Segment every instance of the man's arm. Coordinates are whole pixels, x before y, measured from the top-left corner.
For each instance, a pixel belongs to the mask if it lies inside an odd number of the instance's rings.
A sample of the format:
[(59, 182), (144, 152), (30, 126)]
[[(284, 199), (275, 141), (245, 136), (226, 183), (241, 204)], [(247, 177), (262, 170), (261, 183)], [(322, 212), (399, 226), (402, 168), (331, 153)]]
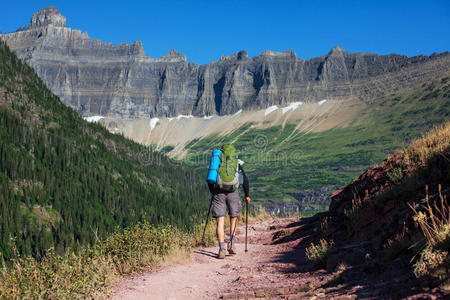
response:
[(241, 173), (242, 171), (243, 179), (243, 186), (245, 198), (249, 198), (249, 183), (248, 178), (244, 171), (243, 167), (240, 164), (239, 166)]
[(213, 196), (214, 192), (214, 184), (209, 184), (208, 182), (208, 187), (210, 191), (210, 192)]

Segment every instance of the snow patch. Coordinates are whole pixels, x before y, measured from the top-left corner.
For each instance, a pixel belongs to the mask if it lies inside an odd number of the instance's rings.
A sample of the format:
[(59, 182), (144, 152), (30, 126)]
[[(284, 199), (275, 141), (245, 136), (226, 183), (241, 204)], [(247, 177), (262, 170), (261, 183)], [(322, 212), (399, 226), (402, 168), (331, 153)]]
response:
[(288, 112), (288, 111), (297, 109), (299, 106), (303, 105), (303, 102), (295, 102), (291, 103), (287, 106), (282, 108), (282, 113), (283, 115)]
[(105, 117), (101, 116), (89, 116), (91, 117), (86, 117), (84, 118), (86, 121), (91, 123), (92, 122), (97, 122)]
[(193, 118), (193, 116), (191, 115), (179, 115), (175, 118), (178, 120), (180, 120), (186, 118)]
[(215, 116), (204, 116), (203, 119), (207, 120), (212, 118)]
[(159, 118), (151, 118), (149, 123), (150, 125), (150, 131), (152, 131), (156, 126), (159, 121)]
[(274, 105), (269, 107), (265, 110), (264, 116), (266, 116), (278, 109), (278, 106)]
[(194, 117), (191, 115), (179, 115), (176, 117), (170, 117), (166, 119), (170, 122), (175, 119), (178, 120), (192, 118)]
[(319, 107), (320, 106), (323, 105), (326, 101), (327, 103), (327, 99), (324, 99), (318, 102)]
[(236, 116), (242, 112), (242, 109), (239, 110), (231, 116), (234, 116), (232, 117)]

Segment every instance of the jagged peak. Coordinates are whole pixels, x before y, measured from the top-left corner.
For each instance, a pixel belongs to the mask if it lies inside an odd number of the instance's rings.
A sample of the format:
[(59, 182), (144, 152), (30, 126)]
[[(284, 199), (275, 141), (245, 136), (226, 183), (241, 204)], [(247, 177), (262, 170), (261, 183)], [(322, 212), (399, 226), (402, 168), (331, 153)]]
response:
[(184, 56), (184, 55), (173, 49), (169, 51), (168, 52), (166, 56)]
[(186, 56), (182, 54), (177, 51), (172, 49), (164, 56), (160, 59), (161, 61), (172, 62), (178, 62), (182, 61), (185, 62), (186, 60)]
[(242, 50), (230, 56), (228, 55), (224, 55), (220, 57), (220, 61), (231, 60), (244, 60), (248, 58), (248, 52), (244, 50)]
[(248, 58), (248, 52), (244, 50), (243, 50), (239, 51), (239, 52), (235, 54), (238, 61), (239, 60), (244, 60)]
[(59, 27), (65, 27), (66, 25), (66, 18), (62, 15), (58, 11), (57, 7), (53, 6), (49, 6), (45, 8), (37, 11), (37, 12), (32, 15), (31, 21), (29, 27), (37, 27), (51, 25)]
[(333, 47), (329, 53), (329, 55), (336, 54), (341, 54), (345, 52), (345, 51), (342, 47), (338, 46), (334, 46), (336, 47)]

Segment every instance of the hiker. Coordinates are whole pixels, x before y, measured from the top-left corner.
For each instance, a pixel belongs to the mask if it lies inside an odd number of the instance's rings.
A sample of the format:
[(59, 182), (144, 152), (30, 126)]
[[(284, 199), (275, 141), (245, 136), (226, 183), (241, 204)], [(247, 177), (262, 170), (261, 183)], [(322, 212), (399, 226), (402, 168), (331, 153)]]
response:
[[(236, 254), (236, 248), (234, 244), (236, 240), (235, 235), (237, 229), (238, 217), (242, 207), (238, 190), (240, 183), (243, 187), (246, 202), (250, 203), (249, 190), (249, 186), (248, 179), (242, 167), (243, 161), (239, 160), (234, 146), (227, 144), (222, 146), (221, 151), (221, 164), (220, 164), (218, 180), (216, 184), (207, 183), (212, 196), (212, 210), (213, 216), (216, 220), (217, 228), (216, 227), (217, 238), (219, 245), (218, 259), (224, 259), (227, 252), (230, 254)], [(226, 246), (225, 243), (224, 222), (227, 208), (228, 207), (230, 219), (230, 240)]]

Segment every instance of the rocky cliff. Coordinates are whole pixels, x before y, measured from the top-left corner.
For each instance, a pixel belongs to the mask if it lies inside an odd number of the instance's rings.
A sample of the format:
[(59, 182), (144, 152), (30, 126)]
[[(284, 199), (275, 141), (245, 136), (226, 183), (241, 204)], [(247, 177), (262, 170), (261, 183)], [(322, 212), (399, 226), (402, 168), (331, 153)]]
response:
[(90, 38), (86, 33), (66, 27), (66, 20), (55, 7), (48, 7), (33, 14), (29, 27), (0, 36), (17, 55), (33, 67), (53, 92), (84, 116), (99, 115), (131, 119), (188, 114), (199, 116), (231, 114), (241, 109), (248, 110), (299, 101), (312, 102), (327, 99), (337, 100), (353, 98), (369, 101), (394, 93), (403, 88), (413, 88), (450, 69), (450, 56), (448, 52), (426, 56), (408, 57), (394, 54), (382, 56), (369, 53), (349, 53), (336, 46), (327, 55), (307, 60), (298, 59), (295, 53), (289, 50), (282, 53), (265, 51), (259, 56), (250, 59), (245, 50), (231, 56), (222, 56), (220, 60), (201, 66), (186, 61), (186, 57), (173, 50), (160, 59), (154, 59), (145, 54), (141, 42), (137, 41), (130, 45), (125, 43), (114, 45)]

